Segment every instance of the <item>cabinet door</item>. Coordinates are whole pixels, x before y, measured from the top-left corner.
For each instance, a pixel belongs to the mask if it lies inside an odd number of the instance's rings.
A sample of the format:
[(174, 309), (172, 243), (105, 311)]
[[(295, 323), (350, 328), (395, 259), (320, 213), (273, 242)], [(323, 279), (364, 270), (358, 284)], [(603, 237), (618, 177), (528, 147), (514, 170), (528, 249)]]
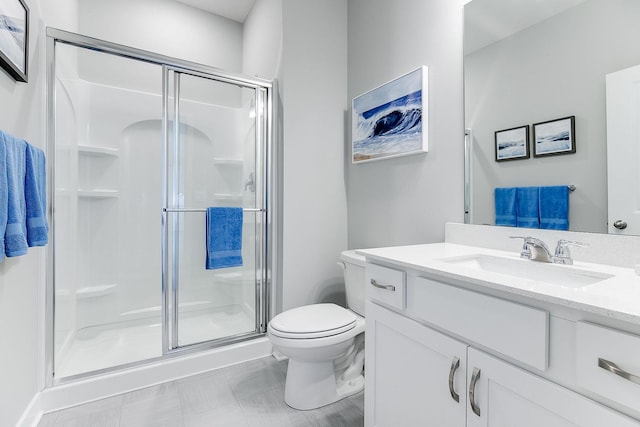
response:
[[(371, 302), (367, 302), (366, 311), (366, 358), (365, 427), (416, 427), (420, 426), (461, 427), (465, 426), (466, 388), (466, 345), (454, 340), (431, 329)], [(457, 392), (458, 402), (453, 398)], [(451, 389), (448, 383), (452, 377)]]
[[(468, 353), (469, 404), (467, 408), (467, 426), (472, 427), (566, 427), (570, 426), (589, 427), (615, 426), (620, 427), (639, 427), (640, 423), (576, 393), (470, 347)], [(479, 415), (473, 411), (472, 403), (476, 404)]]

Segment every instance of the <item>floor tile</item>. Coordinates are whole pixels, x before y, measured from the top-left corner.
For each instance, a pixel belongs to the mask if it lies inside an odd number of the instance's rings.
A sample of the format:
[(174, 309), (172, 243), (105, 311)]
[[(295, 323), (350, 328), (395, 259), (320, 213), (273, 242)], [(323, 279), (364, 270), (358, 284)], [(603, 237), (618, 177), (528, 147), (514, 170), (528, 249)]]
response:
[(364, 412), (364, 391), (349, 397), (345, 399), (348, 400), (355, 404), (359, 411), (363, 414)]
[(194, 414), (186, 414), (184, 418), (184, 427), (214, 427), (218, 426), (223, 427), (249, 427), (241, 409), (239, 405), (236, 403), (231, 405), (220, 407), (210, 411)]
[(120, 427), (183, 427), (183, 419), (180, 398), (177, 392), (171, 393), (166, 393), (145, 399), (141, 399), (136, 401), (123, 404), (121, 412), (120, 423)]
[(328, 406), (310, 411), (297, 411), (284, 404), (284, 389), (287, 361), (280, 361), (267, 357), (226, 368), (150, 387), (113, 397), (44, 415), (38, 427), (280, 427), (359, 427), (363, 426), (364, 394), (360, 393)]
[(236, 398), (241, 399), (256, 394), (261, 393), (283, 384), (286, 378), (285, 373), (277, 361), (271, 357), (266, 357), (244, 363), (240, 365), (233, 366), (225, 369), (225, 373)]
[[(304, 414), (310, 422), (313, 427), (362, 427), (364, 424), (362, 408), (359, 405), (358, 400), (346, 398), (331, 405), (308, 411), (304, 411)], [(363, 396), (364, 393), (359, 394)]]
[(177, 381), (183, 414), (195, 414), (209, 411), (236, 403), (234, 395), (223, 370), (214, 371), (183, 379)]
[(119, 408), (114, 408), (99, 410), (94, 412), (81, 414), (67, 413), (60, 413), (59, 418), (55, 421), (54, 427), (120, 427), (120, 415), (121, 409)]
[(248, 424), (251, 427), (313, 427), (302, 411), (295, 410), (287, 406), (284, 401), (284, 384), (273, 389), (257, 394), (252, 395), (238, 400)]

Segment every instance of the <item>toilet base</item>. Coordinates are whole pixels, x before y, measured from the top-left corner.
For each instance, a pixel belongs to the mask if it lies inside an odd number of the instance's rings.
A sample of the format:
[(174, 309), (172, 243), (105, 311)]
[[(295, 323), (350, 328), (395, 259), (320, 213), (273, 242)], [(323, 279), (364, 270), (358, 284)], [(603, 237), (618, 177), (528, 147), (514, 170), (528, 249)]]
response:
[(333, 361), (319, 362), (303, 362), (290, 359), (286, 378), (285, 391), (285, 403), (292, 408), (300, 410), (312, 410), (330, 404), (347, 397), (356, 394), (364, 389), (364, 378), (362, 374), (350, 379), (341, 379), (336, 381)]

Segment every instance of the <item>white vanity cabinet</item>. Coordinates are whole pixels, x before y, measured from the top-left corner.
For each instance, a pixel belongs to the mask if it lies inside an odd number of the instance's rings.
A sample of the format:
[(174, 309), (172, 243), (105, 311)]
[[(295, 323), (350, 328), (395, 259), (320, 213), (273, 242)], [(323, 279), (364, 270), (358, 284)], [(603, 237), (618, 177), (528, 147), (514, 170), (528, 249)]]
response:
[(366, 303), (366, 382), (365, 397), (366, 401), (365, 426), (394, 427), (428, 426), (449, 427), (465, 426), (467, 400), (466, 385), (467, 345), (371, 302)]
[[(367, 266), (365, 427), (467, 426), (472, 427), (558, 427), (563, 426), (598, 427), (640, 427), (640, 422), (544, 377), (549, 365), (550, 339), (549, 313), (542, 309), (485, 294), (475, 289), (471, 290), (428, 277), (421, 277), (420, 272), (406, 271), (400, 266), (374, 264), (368, 261)], [(576, 369), (570, 363), (562, 369)]]
[[(475, 412), (471, 406), (471, 400), (468, 409), (466, 426), (471, 427), (585, 427), (637, 427), (640, 423), (629, 418), (581, 395), (469, 346), (468, 351), (469, 390), (473, 390), (474, 396)], [(475, 371), (477, 380), (472, 379)], [(428, 423), (415, 425), (433, 425)]]

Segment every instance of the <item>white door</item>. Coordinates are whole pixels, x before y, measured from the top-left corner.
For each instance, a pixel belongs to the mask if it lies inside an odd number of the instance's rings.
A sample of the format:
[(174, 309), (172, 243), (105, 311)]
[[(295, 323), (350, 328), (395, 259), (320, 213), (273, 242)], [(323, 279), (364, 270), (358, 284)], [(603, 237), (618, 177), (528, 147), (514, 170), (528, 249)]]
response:
[(426, 426), (449, 427), (464, 427), (466, 400), (466, 345), (371, 302), (367, 302), (366, 356), (365, 427), (419, 427)]
[[(473, 391), (473, 399), (469, 396), (469, 403), (467, 411), (467, 427), (600, 427), (608, 426), (623, 427), (639, 427), (640, 423), (567, 389), (493, 357), (469, 346), (468, 351), (468, 367), (469, 389)], [(472, 406), (472, 401), (476, 407), (475, 412)]]
[(608, 233), (621, 234), (640, 235), (640, 81), (640, 65), (606, 75), (607, 148), (608, 190)]

